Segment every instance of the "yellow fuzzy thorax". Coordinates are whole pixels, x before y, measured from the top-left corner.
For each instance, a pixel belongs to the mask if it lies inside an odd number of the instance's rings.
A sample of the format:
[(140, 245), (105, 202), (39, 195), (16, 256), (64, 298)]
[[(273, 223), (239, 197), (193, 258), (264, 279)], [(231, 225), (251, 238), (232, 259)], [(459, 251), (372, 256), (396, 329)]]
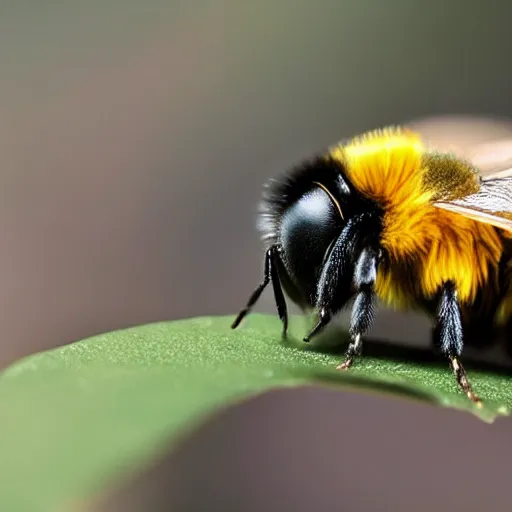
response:
[[(497, 267), (502, 251), (502, 241), (494, 227), (469, 219), (459, 214), (437, 208), (433, 204), (434, 198), (439, 197), (440, 189), (434, 180), (429, 180), (429, 169), (424, 160), (425, 149), (419, 135), (413, 132), (391, 128), (367, 133), (352, 140), (346, 145), (333, 147), (329, 154), (344, 165), (348, 178), (359, 192), (378, 203), (384, 210), (382, 239), (381, 244), (390, 257), (392, 265), (379, 273), (375, 290), (383, 300), (398, 307), (406, 307), (411, 301), (411, 287), (400, 284), (408, 278), (414, 280), (415, 296), (432, 297), (446, 280), (454, 280), (461, 301), (470, 303), (475, 299), (478, 289), (487, 284), (489, 265)], [(405, 268), (412, 269), (413, 275), (404, 276)]]

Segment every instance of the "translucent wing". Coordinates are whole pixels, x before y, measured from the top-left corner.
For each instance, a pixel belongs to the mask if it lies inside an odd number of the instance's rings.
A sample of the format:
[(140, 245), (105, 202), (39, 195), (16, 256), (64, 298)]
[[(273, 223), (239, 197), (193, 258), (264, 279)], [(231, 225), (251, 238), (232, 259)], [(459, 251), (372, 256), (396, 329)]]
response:
[(456, 212), (480, 222), (487, 223), (508, 231), (512, 233), (512, 138), (500, 141), (483, 144), (468, 155), (471, 163), (480, 170), (480, 189), (475, 193), (449, 201), (440, 201), (433, 203), (437, 207)]

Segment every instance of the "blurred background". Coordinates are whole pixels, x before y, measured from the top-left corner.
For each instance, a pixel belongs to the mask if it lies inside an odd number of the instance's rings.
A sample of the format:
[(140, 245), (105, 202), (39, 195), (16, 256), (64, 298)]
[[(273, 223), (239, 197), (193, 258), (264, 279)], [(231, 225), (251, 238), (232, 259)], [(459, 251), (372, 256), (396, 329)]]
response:
[[(262, 250), (254, 220), (262, 182), (304, 157), (344, 137), (389, 123), (414, 122), (439, 145), (463, 147), (512, 134), (512, 79), (510, 30), (511, 2), (371, 0), (248, 2), (96, 0), (76, 1), (3, 2), (0, 19), (0, 226), (2, 285), (0, 289), (0, 365), (4, 366), (24, 355), (116, 328), (160, 320), (237, 311), (261, 276)], [(201, 511), (232, 506), (234, 510), (390, 510), (509, 510), (510, 421), (500, 419), (492, 428), (464, 414), (430, 408), (386, 397), (308, 389), (271, 393), (223, 414), (175, 454), (113, 496), (109, 509)], [(416, 315), (397, 315), (382, 311), (371, 334), (404, 343), (428, 344), (428, 322)], [(257, 310), (273, 311), (272, 295), (266, 293)]]

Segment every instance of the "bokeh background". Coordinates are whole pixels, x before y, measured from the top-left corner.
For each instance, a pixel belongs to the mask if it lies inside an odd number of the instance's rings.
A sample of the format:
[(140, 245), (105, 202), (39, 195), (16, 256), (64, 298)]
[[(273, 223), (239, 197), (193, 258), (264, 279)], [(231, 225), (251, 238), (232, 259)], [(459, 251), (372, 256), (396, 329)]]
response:
[[(77, 2), (3, 1), (0, 12), (0, 270), (0, 366), (5, 366), (18, 357), (108, 330), (148, 322), (197, 315), (235, 313), (261, 276), (261, 245), (253, 225), (262, 182), (308, 154), (354, 133), (386, 124), (431, 119), (420, 126), (438, 143), (459, 147), (512, 134), (512, 81), (510, 25), (511, 2), (371, 0), (249, 2), (229, 0), (200, 2), (112, 0)], [(241, 511), (278, 510), (418, 510), (510, 510), (509, 482), (511, 421), (501, 420), (491, 427), (465, 415), (378, 396), (307, 389), (268, 394), (221, 415), (175, 454), (113, 496), (107, 509), (200, 511), (231, 507)], [(419, 316), (381, 313), (372, 333), (404, 343), (428, 344), (428, 323)], [(266, 295), (257, 309), (272, 312), (271, 294)]]

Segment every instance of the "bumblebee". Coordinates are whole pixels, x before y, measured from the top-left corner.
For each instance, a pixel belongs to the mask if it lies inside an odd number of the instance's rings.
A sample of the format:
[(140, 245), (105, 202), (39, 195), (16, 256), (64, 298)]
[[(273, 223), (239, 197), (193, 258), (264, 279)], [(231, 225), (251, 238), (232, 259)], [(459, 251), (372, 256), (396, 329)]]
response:
[(282, 178), (271, 180), (266, 185), (260, 209), (259, 226), (265, 246), (264, 277), (232, 324), (235, 329), (254, 305), (267, 285), (272, 283), (277, 310), (286, 336), (288, 317), (285, 296), (303, 310), (315, 312), (315, 323), (303, 341), (308, 342), (328, 325), (333, 317), (352, 303), (349, 332), (350, 340), (344, 359), (336, 369), (347, 370), (362, 353), (363, 337), (375, 318), (377, 299), (398, 310), (420, 310), (432, 317), (437, 348), (448, 361), (459, 386), (469, 399), (481, 405), (480, 399), (474, 392), (460, 359), (467, 333), (506, 324), (512, 315), (512, 163), (484, 176), (480, 169), (457, 156), (428, 148), (417, 133), (402, 127), (390, 127), (361, 134), (348, 142), (335, 145), (292, 168)]

